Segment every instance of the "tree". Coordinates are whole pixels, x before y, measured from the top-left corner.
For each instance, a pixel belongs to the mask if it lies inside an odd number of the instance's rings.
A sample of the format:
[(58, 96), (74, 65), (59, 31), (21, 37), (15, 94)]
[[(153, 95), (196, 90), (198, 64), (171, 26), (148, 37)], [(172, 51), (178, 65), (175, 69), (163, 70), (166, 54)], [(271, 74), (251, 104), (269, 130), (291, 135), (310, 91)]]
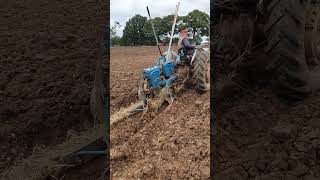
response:
[(112, 45), (120, 45), (120, 40), (118, 39), (121, 38), (116, 35), (117, 29), (121, 27), (120, 23), (117, 21), (115, 21), (114, 27), (113, 25), (110, 29), (111, 46)]
[[(145, 36), (144, 43), (146, 45), (156, 45), (156, 40), (155, 40), (153, 32), (152, 27), (151, 21), (154, 21), (154, 19), (150, 20), (148, 20), (145, 22), (144, 31)], [(158, 32), (155, 29), (156, 33)]]
[(123, 40), (122, 40), (125, 45), (131, 45), (129, 44), (139, 45), (143, 45), (144, 37), (145, 39), (145, 34), (144, 27), (147, 20), (147, 18), (140, 15), (136, 15), (130, 19), (129, 20), (126, 24), (126, 25), (123, 31)]
[[(155, 22), (159, 25), (158, 26), (157, 28), (159, 33), (159, 36), (162, 36), (163, 42), (169, 42), (169, 37), (167, 36), (171, 34), (172, 26), (174, 19), (175, 16), (173, 15), (167, 15), (169, 16), (165, 16), (162, 18), (154, 18), (158, 20)], [(174, 34), (178, 33), (179, 27), (179, 22), (182, 21), (183, 21), (183, 16), (177, 16), (177, 18), (175, 30)]]
[(120, 23), (117, 21), (115, 21), (114, 27), (113, 25), (110, 29), (111, 37), (112, 37), (116, 36), (116, 33), (117, 29), (121, 27)]
[(111, 41), (113, 46), (117, 45), (118, 47), (121, 43), (121, 37), (117, 36), (113, 36), (115, 37), (112, 37)]
[(197, 33), (202, 36), (205, 35), (209, 36), (209, 15), (204, 12), (202, 12), (198, 10), (193, 10), (193, 11), (187, 14), (187, 16), (185, 16), (184, 20), (192, 30), (193, 36), (195, 39), (196, 33)]
[(161, 27), (159, 29), (160, 34), (165, 35), (169, 34), (171, 33), (171, 29), (174, 18), (174, 15), (167, 15), (169, 16), (164, 16), (161, 20)]
[[(127, 22), (123, 31), (123, 35), (120, 42), (121, 45), (129, 45), (133, 44), (138, 45), (156, 45), (156, 40), (155, 40), (152, 28), (151, 21), (153, 22), (154, 26), (157, 36), (158, 40), (165, 42), (169, 42), (169, 36), (171, 33), (172, 24), (174, 20), (174, 15), (165, 16), (161, 18), (157, 17), (151, 20), (147, 20), (147, 18), (140, 15), (136, 15)], [(197, 10), (191, 12), (186, 16), (178, 16), (174, 34), (178, 34), (180, 27), (185, 27), (192, 30), (194, 40), (197, 36), (209, 35), (209, 15), (204, 12)]]

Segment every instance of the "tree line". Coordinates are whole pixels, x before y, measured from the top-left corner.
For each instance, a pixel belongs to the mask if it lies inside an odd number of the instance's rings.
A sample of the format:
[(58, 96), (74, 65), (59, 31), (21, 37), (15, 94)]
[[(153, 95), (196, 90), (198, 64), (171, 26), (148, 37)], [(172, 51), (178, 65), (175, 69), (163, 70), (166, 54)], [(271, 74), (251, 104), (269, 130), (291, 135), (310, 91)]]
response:
[[(111, 45), (123, 46), (136, 45), (156, 45), (156, 41), (154, 37), (152, 28), (151, 21), (153, 21), (154, 27), (156, 32), (158, 36), (158, 41), (164, 44), (168, 44), (174, 17), (174, 15), (170, 15), (162, 17), (163, 18), (157, 17), (151, 20), (146, 17), (137, 14), (126, 22), (123, 32), (123, 37), (116, 36), (116, 30), (121, 27), (120, 22), (115, 22), (114, 26), (110, 27)], [(187, 28), (192, 35), (194, 40), (198, 39), (202, 36), (209, 36), (209, 15), (206, 13), (198, 10), (194, 10), (190, 12), (185, 16), (178, 16), (175, 30), (175, 34), (177, 34), (181, 28)]]

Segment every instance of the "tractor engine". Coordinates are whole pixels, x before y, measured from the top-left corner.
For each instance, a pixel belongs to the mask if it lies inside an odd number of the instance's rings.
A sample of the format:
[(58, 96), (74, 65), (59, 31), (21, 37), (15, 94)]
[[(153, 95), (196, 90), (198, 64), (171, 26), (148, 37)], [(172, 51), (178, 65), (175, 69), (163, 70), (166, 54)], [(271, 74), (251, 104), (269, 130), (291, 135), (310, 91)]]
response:
[(155, 97), (159, 97), (162, 90), (163, 89), (165, 89), (168, 94), (168, 95), (172, 96), (171, 93), (172, 84), (173, 84), (176, 78), (175, 74), (174, 76), (174, 71), (175, 65), (174, 61), (168, 60), (167, 61), (165, 57), (161, 56), (158, 60), (155, 66), (149, 67), (143, 70), (143, 80), (141, 80), (138, 94), (140, 99), (147, 101), (147, 99)]
[(164, 64), (155, 65), (155, 66), (144, 69), (144, 79), (148, 81), (147, 82), (148, 88), (152, 89), (157, 88), (163, 87), (163, 86), (168, 84), (168, 82), (170, 86), (173, 79), (174, 80), (173, 70), (174, 68), (174, 62), (169, 60), (168, 60), (163, 63)]

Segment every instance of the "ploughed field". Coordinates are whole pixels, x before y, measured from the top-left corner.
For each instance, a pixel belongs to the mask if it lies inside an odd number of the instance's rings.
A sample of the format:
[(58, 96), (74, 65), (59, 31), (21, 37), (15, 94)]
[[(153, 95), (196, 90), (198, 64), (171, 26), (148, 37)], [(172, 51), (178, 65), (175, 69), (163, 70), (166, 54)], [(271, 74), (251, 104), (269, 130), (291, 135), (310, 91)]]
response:
[[(157, 111), (150, 110), (142, 117), (142, 113), (134, 115), (112, 124), (110, 132), (111, 142), (111, 176), (115, 179), (152, 179), (159, 178), (164, 179), (168, 178), (179, 179), (194, 177), (196, 179), (209, 179), (209, 145), (210, 141), (209, 137), (210, 123), (210, 92), (200, 95), (193, 89), (186, 89), (184, 92), (178, 95), (176, 100), (170, 105), (165, 104)], [(137, 82), (141, 74), (143, 69), (153, 65), (159, 54), (157, 47), (116, 47), (111, 48), (110, 69), (111, 82), (110, 87), (111, 114), (116, 112), (123, 108), (130, 106), (131, 103), (137, 102)], [(163, 53), (168, 47), (161, 47)]]
[(1, 56), (0, 61), (0, 141), (2, 153), (0, 157), (0, 173), (14, 166), (17, 162), (21, 161), (40, 149), (48, 149), (64, 142), (68, 137), (92, 127), (93, 121), (90, 114), (89, 105), (90, 92), (94, 78), (94, 73), (97, 60), (103, 57), (103, 35), (106, 21), (108, 17), (103, 4), (98, 4), (94, 1), (7, 1), (2, 4), (1, 8), (6, 14), (0, 17), (1, 28), (0, 33)]

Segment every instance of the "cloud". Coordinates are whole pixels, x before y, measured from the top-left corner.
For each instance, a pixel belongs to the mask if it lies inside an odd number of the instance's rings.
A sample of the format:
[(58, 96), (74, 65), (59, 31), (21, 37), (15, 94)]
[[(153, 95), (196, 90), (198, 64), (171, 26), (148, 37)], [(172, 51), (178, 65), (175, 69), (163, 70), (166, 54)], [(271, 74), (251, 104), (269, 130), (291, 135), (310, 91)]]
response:
[[(174, 14), (175, 10), (175, 7), (179, 0), (111, 0), (110, 5), (110, 26), (114, 25), (114, 21), (120, 22), (121, 26), (117, 31), (117, 36), (122, 36), (122, 32), (125, 26), (125, 22), (135, 15), (139, 14), (143, 16), (148, 17), (146, 9), (146, 6), (149, 6), (150, 12), (152, 17), (160, 17), (165, 16), (170, 14)], [(183, 16), (195, 9), (206, 12), (206, 13), (210, 14), (210, 0), (180, 0), (180, 5), (178, 14)]]

